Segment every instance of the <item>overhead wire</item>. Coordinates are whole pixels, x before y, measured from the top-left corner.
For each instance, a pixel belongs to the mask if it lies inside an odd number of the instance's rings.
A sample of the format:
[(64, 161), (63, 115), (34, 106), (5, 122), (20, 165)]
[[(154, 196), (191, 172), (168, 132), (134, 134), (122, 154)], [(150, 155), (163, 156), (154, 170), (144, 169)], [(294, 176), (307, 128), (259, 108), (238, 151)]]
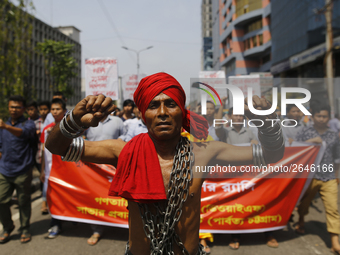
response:
[[(102, 1), (103, 0), (98, 0), (96, 1), (100, 4), (99, 5), (107, 19), (113, 30), (114, 30), (122, 45), (126, 47), (126, 44), (123, 39), (116, 27), (110, 15), (107, 10), (107, 9)], [(135, 60), (132, 55), (131, 52), (128, 52), (129, 56), (135, 61)]]
[[(200, 45), (200, 43), (190, 42), (182, 42), (168, 41), (156, 40), (141, 38), (130, 37), (124, 36), (124, 38), (136, 40), (146, 41), (162, 43), (177, 44), (181, 44), (196, 45)], [(108, 37), (106, 38), (102, 38), (90, 39), (84, 40), (81, 42), (86, 42), (102, 40), (108, 40), (113, 39), (118, 37)]]

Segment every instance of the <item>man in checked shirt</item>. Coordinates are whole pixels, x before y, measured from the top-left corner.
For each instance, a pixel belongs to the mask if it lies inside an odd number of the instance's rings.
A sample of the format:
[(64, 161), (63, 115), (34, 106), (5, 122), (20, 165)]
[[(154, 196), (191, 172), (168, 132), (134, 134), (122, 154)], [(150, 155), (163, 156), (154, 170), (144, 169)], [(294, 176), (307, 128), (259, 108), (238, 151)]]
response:
[(338, 199), (339, 170), (340, 164), (340, 142), (338, 134), (328, 128), (327, 124), (330, 119), (330, 107), (327, 105), (317, 105), (312, 108), (312, 116), (314, 123), (314, 125), (310, 127), (306, 127), (297, 134), (297, 141), (303, 141), (313, 143), (319, 143), (326, 142), (326, 149), (319, 165), (315, 167), (315, 175), (309, 187), (300, 202), (298, 207), (299, 221), (296, 227), (296, 232), (300, 234), (305, 234), (304, 223), (304, 217), (308, 212), (309, 205), (318, 191), (319, 193), (324, 205), (326, 212), (327, 230), (330, 234), (332, 246), (331, 250), (335, 254), (340, 254), (339, 233), (340, 235), (340, 220), (337, 203)]

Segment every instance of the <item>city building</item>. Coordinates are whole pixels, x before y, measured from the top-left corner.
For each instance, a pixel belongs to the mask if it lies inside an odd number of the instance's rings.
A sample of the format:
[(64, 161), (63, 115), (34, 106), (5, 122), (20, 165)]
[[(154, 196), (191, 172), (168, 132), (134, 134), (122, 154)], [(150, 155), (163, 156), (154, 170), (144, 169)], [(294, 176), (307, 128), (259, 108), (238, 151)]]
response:
[(220, 55), (222, 54), (222, 50), (220, 47), (219, 37), (220, 35), (220, 21), (219, 12), (220, 0), (213, 0), (212, 3), (212, 49), (213, 61), (212, 66), (213, 70), (221, 70), (220, 63), (219, 58), (220, 60)]
[(208, 71), (213, 70), (213, 60), (212, 39), (212, 0), (202, 0), (201, 9), (201, 18), (202, 26), (201, 24), (202, 32), (202, 40), (201, 61), (201, 70)]
[[(276, 0), (272, 0), (271, 4), (272, 16), (273, 17), (271, 26), (272, 38), (272, 62), (271, 73), (277, 77), (310, 77), (320, 78), (325, 77), (324, 64), (324, 59), (326, 51), (325, 45), (326, 27), (325, 16), (323, 12), (317, 12), (325, 7), (325, 0), (308, 0), (300, 1), (288, 0), (284, 1)], [(340, 47), (340, 1), (333, 1), (332, 23), (333, 31), (333, 56), (335, 63), (339, 63), (340, 59), (339, 51)], [(335, 69), (334, 76), (340, 76), (340, 65), (335, 65)]]
[[(36, 47), (38, 42), (42, 42), (46, 39), (58, 41), (63, 41), (66, 43), (74, 45), (74, 51), (73, 56), (75, 59), (78, 67), (74, 70), (78, 75), (70, 80), (70, 84), (74, 91), (73, 96), (67, 99), (67, 105), (74, 105), (81, 100), (81, 55), (80, 34), (80, 30), (73, 26), (59, 27), (53, 27), (36, 18), (33, 19), (32, 42), (32, 47)], [(29, 67), (29, 85), (36, 94), (36, 98), (40, 101), (52, 99), (53, 92), (50, 88), (50, 84), (48, 82), (48, 78), (45, 72), (44, 59), (42, 55), (34, 51), (35, 52), (30, 60)]]
[[(272, 61), (271, 72), (274, 76), (281, 79), (276, 80), (277, 85), (289, 87), (297, 86), (307, 88), (311, 93), (311, 104), (328, 102), (328, 86), (327, 81), (322, 78), (326, 77), (326, 68), (325, 57), (327, 53), (325, 40), (326, 40), (325, 0), (305, 0), (301, 1), (289, 0), (282, 1), (278, 0), (271, 0), (271, 6), (272, 20), (271, 24), (272, 46)], [(340, 1), (330, 1), (332, 4), (332, 14), (333, 46), (332, 50), (333, 56), (333, 77), (340, 77)], [(334, 113), (340, 113), (340, 78), (333, 79), (334, 89), (333, 91)]]
[(213, 2), (212, 7), (212, 14), (213, 52), (213, 70), (225, 69), (226, 77), (236, 75), (244, 75), (253, 72), (269, 72), (271, 65), (271, 36), (270, 31), (271, 9), (269, 0), (218, 0)]

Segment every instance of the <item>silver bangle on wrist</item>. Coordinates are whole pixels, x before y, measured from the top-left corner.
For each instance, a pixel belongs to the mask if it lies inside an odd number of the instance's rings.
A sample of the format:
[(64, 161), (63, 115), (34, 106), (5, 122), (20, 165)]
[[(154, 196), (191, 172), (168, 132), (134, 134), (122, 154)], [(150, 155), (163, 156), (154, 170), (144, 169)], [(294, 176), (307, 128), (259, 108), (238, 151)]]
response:
[(71, 123), (75, 126), (77, 130), (82, 131), (86, 130), (88, 127), (80, 127), (75, 121), (73, 117), (73, 108), (70, 112), (70, 117)]
[(259, 140), (261, 144), (266, 150), (275, 151), (280, 150), (285, 144), (284, 137), (283, 139), (282, 129), (279, 123), (275, 123), (271, 129), (263, 130), (259, 130), (258, 134)]
[[(273, 152), (277, 151), (281, 149), (285, 146), (285, 140), (284, 140), (281, 126), (279, 122), (274, 123), (272, 126), (261, 130), (260, 128), (258, 131), (258, 137), (261, 144), (264, 150)], [(262, 158), (264, 158), (263, 153), (262, 151)]]
[(71, 144), (70, 145), (66, 154), (64, 157), (61, 157), (63, 161), (76, 162), (78, 162), (80, 159), (82, 155), (84, 148), (84, 139), (80, 137), (76, 137), (78, 138), (73, 139)]
[[(74, 120), (72, 112), (74, 111), (72, 110), (68, 112), (66, 112), (68, 113), (64, 116), (59, 125), (60, 130), (63, 135), (68, 138), (72, 139), (80, 136), (86, 128), (79, 127)], [(70, 120), (73, 126), (77, 128), (76, 129), (71, 127), (69, 123), (67, 121), (67, 116), (70, 115)], [(67, 129), (71, 130), (71, 132), (67, 130)], [(64, 127), (66, 126), (67, 128)]]
[(252, 146), (253, 158), (253, 165), (256, 166), (260, 167), (260, 168), (267, 165), (263, 156), (263, 151), (261, 145), (257, 144), (258, 145), (253, 144)]
[(279, 150), (283, 148), (285, 145), (285, 141), (283, 137), (282, 130), (281, 126), (279, 122), (274, 122), (276, 123), (271, 126), (266, 128), (260, 129), (259, 127), (258, 132), (258, 136), (260, 144), (258, 145), (253, 145), (253, 161), (254, 165), (261, 167), (262, 166), (266, 166), (267, 164), (265, 160), (263, 150), (274, 152)]

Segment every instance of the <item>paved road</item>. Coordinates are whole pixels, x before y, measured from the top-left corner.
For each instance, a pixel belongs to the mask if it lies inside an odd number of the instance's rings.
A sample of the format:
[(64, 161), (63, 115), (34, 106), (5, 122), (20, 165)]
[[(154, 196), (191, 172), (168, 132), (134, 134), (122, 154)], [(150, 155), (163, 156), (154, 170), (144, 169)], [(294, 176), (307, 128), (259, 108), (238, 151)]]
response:
[[(65, 255), (87, 254), (92, 255), (109, 254), (118, 255), (123, 254), (126, 241), (128, 237), (128, 230), (124, 229), (106, 227), (104, 236), (97, 245), (93, 246), (87, 245), (86, 240), (91, 234), (90, 225), (79, 223), (76, 225), (70, 222), (65, 222), (63, 226), (63, 232), (55, 239), (50, 240), (46, 238), (50, 220), (50, 215), (41, 215), (40, 210), (41, 202), (40, 191), (37, 191), (31, 195), (33, 199), (32, 205), (31, 232), (33, 236), (32, 241), (26, 244), (21, 244), (19, 239), (20, 237), (17, 231), (19, 226), (18, 218), (19, 218), (17, 206), (13, 205), (12, 210), (16, 228), (12, 234), (12, 240), (5, 244), (0, 246), (0, 255), (18, 255), (24, 253), (27, 255)], [(247, 234), (242, 236), (241, 247), (236, 251), (230, 250), (227, 245), (230, 239), (230, 235), (215, 235), (215, 243), (211, 245), (212, 253), (218, 255), (226, 254), (239, 255), (243, 254), (262, 255), (276, 254), (281, 255), (304, 255), (309, 254), (313, 255), (330, 254), (330, 241), (326, 229), (324, 209), (320, 198), (316, 198), (313, 202), (310, 213), (306, 218), (306, 233), (303, 237), (298, 235), (293, 231), (293, 223), (289, 223), (285, 229), (276, 232), (276, 236), (280, 244), (279, 248), (275, 249), (266, 247), (263, 234)], [(297, 221), (297, 215), (294, 211), (294, 220)]]

